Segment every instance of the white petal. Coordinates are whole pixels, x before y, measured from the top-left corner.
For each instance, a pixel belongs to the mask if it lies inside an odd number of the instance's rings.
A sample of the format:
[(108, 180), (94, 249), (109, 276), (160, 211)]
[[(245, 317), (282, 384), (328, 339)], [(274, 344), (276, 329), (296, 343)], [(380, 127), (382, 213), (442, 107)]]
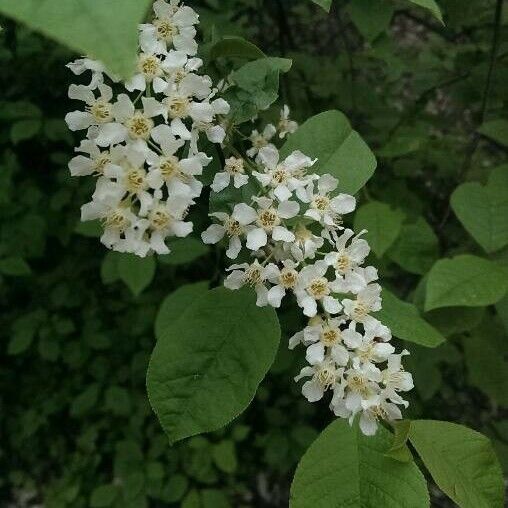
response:
[(220, 172), (215, 175), (213, 182), (211, 185), (212, 190), (217, 193), (221, 192), (224, 189), (229, 186), (230, 180), (230, 174), (226, 172)]
[(306, 359), (309, 364), (314, 365), (320, 363), (324, 360), (325, 356), (325, 349), (324, 345), (320, 342), (318, 342), (309, 346), (306, 351)]
[(213, 224), (201, 234), (202, 241), (206, 244), (215, 244), (219, 242), (223, 238), (225, 234), (225, 230), (223, 226), (217, 224)]
[(318, 401), (323, 398), (324, 392), (323, 388), (317, 381), (311, 380), (304, 383), (302, 387), (302, 393), (306, 398), (310, 402), (314, 402)]
[(268, 292), (267, 298), (270, 305), (275, 308), (279, 308), (281, 306), (281, 302), (283, 298), (285, 295), (285, 291), (283, 287), (279, 285), (275, 285), (277, 286), (272, 287)]
[(257, 214), (255, 210), (247, 204), (243, 203), (240, 203), (235, 206), (233, 210), (232, 217), (239, 222), (243, 226), (247, 225), (253, 222), (257, 219)]
[(250, 231), (247, 236), (247, 248), (251, 250), (256, 251), (267, 244), (267, 235), (265, 231), (261, 228), (257, 228)]

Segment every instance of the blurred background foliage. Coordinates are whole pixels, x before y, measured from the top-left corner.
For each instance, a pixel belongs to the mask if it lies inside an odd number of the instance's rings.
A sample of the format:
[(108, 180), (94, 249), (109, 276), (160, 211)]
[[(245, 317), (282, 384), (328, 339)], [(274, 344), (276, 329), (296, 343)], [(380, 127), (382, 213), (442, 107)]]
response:
[[(291, 306), (281, 312), (283, 345), (276, 362), (249, 409), (225, 430), (190, 439), (171, 448), (146, 398), (145, 379), (148, 360), (155, 341), (154, 323), (163, 299), (182, 284), (210, 280), (217, 285), (224, 266), (220, 251), (203, 247), (197, 237), (176, 242), (174, 256), (141, 261), (108, 252), (98, 243), (96, 227), (79, 223), (79, 209), (90, 194), (92, 182), (71, 178), (66, 167), (76, 143), (62, 119), (72, 106), (65, 95), (72, 76), (64, 66), (74, 54), (4, 18), (0, 36), (0, 322), (0, 505), (20, 507), (182, 506), (188, 508), (287, 506), (290, 481), (298, 460), (331, 417), (325, 405), (308, 405), (291, 379), (299, 369), (300, 354), (285, 350), (286, 339), (303, 325)], [(307, 0), (205, 0), (190, 3), (201, 15), (204, 56), (208, 58), (212, 40), (224, 35), (237, 35), (253, 42), (268, 55), (293, 58), (293, 70), (281, 76), (280, 100), (291, 105), (293, 116), (300, 121), (324, 110), (341, 109), (379, 158), (376, 174), (359, 196), (363, 206), (378, 200), (391, 208), (381, 216), (381, 233), (392, 232), (373, 257), (386, 287), (424, 311), (426, 274), (439, 258), (467, 253), (490, 259), (500, 267), (508, 267), (506, 244), (488, 245), (474, 225), (475, 200), (466, 193), (452, 209), (450, 197), (460, 183), (472, 180), (498, 188), (506, 186), (508, 137), (508, 66), (507, 9), (497, 20), (495, 0), (440, 0), (445, 22), (444, 27), (428, 12), (401, 1), (377, 0), (336, 1), (329, 15)], [(491, 437), (504, 467), (508, 469), (508, 341), (508, 297), (493, 306), (440, 308), (424, 315), (448, 340), (434, 350), (409, 344), (412, 354), (406, 364), (416, 379), (407, 416), (460, 422)], [(207, 224), (207, 196), (193, 212), (196, 232)], [(507, 198), (494, 210), (506, 237)], [(431, 486), (433, 506), (452, 506), (436, 488)], [(209, 61), (208, 72), (220, 76), (226, 67), (222, 60)], [(274, 107), (262, 115), (274, 120), (279, 112)]]

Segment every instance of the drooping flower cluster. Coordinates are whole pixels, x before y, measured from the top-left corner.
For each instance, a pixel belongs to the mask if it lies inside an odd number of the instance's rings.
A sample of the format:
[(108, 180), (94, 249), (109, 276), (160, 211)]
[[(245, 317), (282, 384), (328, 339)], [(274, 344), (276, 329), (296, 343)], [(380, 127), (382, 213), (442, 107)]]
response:
[[(70, 130), (86, 130), (86, 137), (76, 150), (79, 154), (69, 164), (73, 176), (97, 175), (96, 187), (91, 201), (82, 207), (82, 221), (101, 219), (104, 228), (101, 243), (114, 250), (144, 256), (153, 252), (164, 254), (170, 252), (165, 240), (172, 236), (185, 237), (192, 231), (193, 223), (185, 220), (189, 208), (201, 193), (202, 185), (198, 178), (212, 159), (198, 149), (198, 141), (203, 134), (213, 143), (222, 143), (226, 133), (220, 125), (221, 116), (229, 113), (229, 105), (222, 99), (216, 98), (217, 92), (208, 76), (197, 74), (203, 62), (197, 57), (196, 28), (198, 16), (192, 8), (180, 4), (180, 0), (155, 0), (153, 23), (140, 25), (137, 72), (132, 79), (122, 84), (107, 72), (101, 63), (84, 58), (68, 65), (75, 75), (90, 73), (90, 83), (70, 85), (68, 97), (84, 102), (84, 109), (67, 114), (66, 120)], [(113, 90), (122, 87), (122, 94)]]
[(295, 379), (308, 378), (301, 390), (310, 403), (320, 400), (328, 390), (332, 394), (330, 408), (337, 416), (353, 420), (358, 414), (362, 431), (369, 436), (376, 432), (378, 420), (394, 420), (402, 418), (398, 405), (408, 406), (400, 394), (414, 387), (411, 375), (403, 370), (401, 358), (409, 352), (396, 353), (390, 342), (392, 332), (371, 314), (381, 309), (381, 286), (376, 283), (378, 276), (375, 267), (363, 265), (370, 251), (368, 243), (362, 236), (366, 231), (356, 233), (343, 226), (343, 216), (354, 211), (356, 204), (354, 196), (336, 192), (338, 181), (331, 175), (317, 175), (310, 170), (316, 162), (297, 150), (283, 158), (273, 142), (278, 132), (281, 139), (298, 127), (289, 118), (289, 109), (284, 107), (278, 127), (270, 124), (261, 131), (254, 130), (249, 138), (252, 144), (245, 159), (235, 155), (227, 159), (223, 171), (216, 174), (212, 187), (213, 191), (220, 192), (229, 187), (242, 190), (242, 196), (251, 196), (236, 203), (230, 211), (217, 211), (210, 214), (215, 221), (202, 235), (203, 242), (211, 244), (226, 240), (228, 257), (235, 260), (241, 254), (246, 262), (231, 265), (224, 285), (232, 291), (248, 285), (256, 290), (258, 306), (270, 305), (279, 308), (284, 297), (292, 293), (305, 316), (309, 318), (308, 326), (290, 339), (290, 348), (304, 345), (308, 364)]

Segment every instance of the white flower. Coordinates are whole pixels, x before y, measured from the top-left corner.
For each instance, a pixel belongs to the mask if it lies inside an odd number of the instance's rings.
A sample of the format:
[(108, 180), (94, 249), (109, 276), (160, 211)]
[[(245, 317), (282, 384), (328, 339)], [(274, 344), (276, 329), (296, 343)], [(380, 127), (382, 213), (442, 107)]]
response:
[(154, 189), (160, 189), (165, 184), (170, 195), (187, 195), (191, 198), (197, 197), (201, 194), (202, 188), (202, 184), (195, 177), (202, 174), (204, 166), (212, 160), (203, 154), (199, 154), (189, 157), (180, 160), (175, 154), (184, 143), (183, 141), (174, 137), (170, 128), (166, 125), (162, 125), (155, 128), (152, 133), (152, 136), (160, 145), (162, 153), (159, 155), (152, 151), (149, 151), (146, 157), (150, 168), (147, 178), (149, 185)]
[(165, 201), (156, 201), (153, 205), (147, 217), (147, 224), (150, 228), (148, 242), (151, 249), (158, 254), (168, 254), (170, 251), (165, 242), (166, 238), (170, 236), (174, 236), (182, 238), (187, 236), (192, 232), (193, 224), (184, 220), (188, 208), (193, 202), (184, 197), (177, 196)]
[[(357, 236), (351, 229), (345, 229), (340, 236), (335, 235), (335, 250), (325, 256), (325, 260), (329, 265), (334, 267), (337, 275), (342, 277), (349, 273), (355, 268), (363, 264), (370, 251), (370, 247), (366, 240), (359, 237), (367, 231), (363, 230)], [(350, 241), (349, 245), (346, 244)]]
[(113, 97), (113, 92), (110, 86), (103, 84), (98, 85), (99, 94), (98, 98), (89, 86), (71, 84), (69, 88), (69, 98), (85, 102), (86, 106), (86, 111), (75, 111), (67, 114), (65, 119), (70, 130), (75, 131), (87, 129), (93, 126), (98, 127), (100, 132), (111, 122), (114, 120), (113, 107), (111, 101)]
[(350, 359), (350, 354), (347, 348), (353, 348), (358, 346), (361, 342), (361, 336), (352, 330), (348, 329), (341, 329), (341, 325), (345, 323), (343, 318), (330, 318), (317, 325), (308, 327), (304, 329), (304, 343), (309, 345), (307, 349), (306, 356), (307, 361), (311, 364), (318, 362), (323, 361), (328, 351), (331, 358), (335, 361), (337, 365), (346, 366)]
[(115, 120), (102, 126), (94, 140), (100, 147), (106, 147), (122, 143), (129, 140), (140, 142), (140, 148), (145, 145), (151, 134), (154, 124), (153, 118), (163, 114), (164, 109), (162, 105), (153, 98), (142, 98), (143, 110), (137, 110), (129, 97), (125, 94), (120, 94), (117, 101), (113, 106), (112, 112)]
[(255, 157), (258, 153), (261, 148), (268, 146), (271, 139), (273, 138), (277, 131), (275, 126), (272, 124), (268, 124), (265, 128), (261, 134), (258, 130), (253, 130), (249, 138), (253, 146), (246, 152), (249, 157)]
[(257, 300), (256, 304), (261, 307), (268, 304), (267, 296), (268, 290), (265, 283), (271, 275), (272, 266), (264, 267), (256, 260), (251, 264), (246, 263), (233, 265), (227, 269), (233, 272), (225, 279), (224, 286), (229, 289), (235, 290), (239, 289), (245, 285), (248, 285), (254, 288), (257, 294)]
[(388, 342), (381, 342), (376, 340), (376, 337), (366, 332), (365, 334), (361, 339), (361, 343), (355, 348), (355, 356), (353, 360), (353, 366), (358, 367), (361, 365), (371, 364), (385, 362), (396, 349)]
[(281, 114), (280, 119), (278, 125), (279, 137), (283, 139), (288, 135), (286, 134), (291, 134), (295, 132), (298, 128), (298, 123), (289, 119), (290, 111), (289, 107), (285, 104), (282, 110), (281, 109)]
[(369, 399), (362, 401), (362, 411), (359, 422), (360, 428), (364, 435), (371, 436), (376, 433), (379, 419), (385, 420), (390, 422), (397, 420), (402, 419), (402, 414), (398, 407), (394, 404), (390, 403), (381, 395), (376, 395)]
[(236, 157), (231, 157), (225, 160), (224, 172), (220, 172), (215, 175), (213, 182), (211, 186), (212, 190), (217, 193), (229, 186), (232, 178), (235, 189), (236, 188), (240, 188), (248, 183), (249, 179), (248, 175), (245, 175), (244, 160)]
[(355, 300), (347, 299), (342, 300), (345, 315), (355, 323), (370, 324), (378, 321), (368, 314), (371, 312), (375, 312), (381, 309), (381, 286), (378, 284), (371, 284), (357, 294)]
[(144, 24), (140, 26), (140, 41), (143, 51), (157, 53), (163, 53), (169, 48), (173, 47), (177, 50), (190, 55), (196, 54), (197, 50), (197, 44), (194, 39), (196, 35), (196, 30), (194, 27), (198, 22), (198, 16), (189, 6), (180, 6), (178, 1), (172, 0), (169, 4), (163, 0), (156, 0), (153, 5), (156, 16), (152, 24)]
[(80, 146), (75, 149), (76, 152), (80, 152), (89, 156), (79, 155), (75, 157), (69, 162), (69, 168), (72, 176), (84, 176), (96, 174), (100, 175), (104, 173), (104, 169), (106, 165), (112, 162), (111, 152), (107, 151), (101, 151), (94, 142), (86, 139), (81, 142)]
[(295, 240), (292, 244), (287, 244), (286, 247), (294, 258), (299, 261), (302, 261), (306, 259), (314, 259), (317, 251), (319, 249), (324, 245), (324, 238), (314, 234), (302, 223), (298, 223), (294, 230)]
[(309, 402), (315, 402), (321, 400), (326, 390), (330, 390), (335, 391), (338, 386), (340, 387), (340, 383), (343, 373), (343, 369), (337, 369), (334, 362), (331, 360), (327, 359), (321, 362), (315, 362), (312, 366), (303, 368), (298, 376), (293, 379), (297, 382), (304, 377), (311, 377), (311, 379), (305, 382), (302, 386), (302, 393)]
[(314, 194), (314, 185), (308, 185), (307, 194), (305, 201), (310, 204), (309, 209), (305, 212), (305, 216), (320, 222), (324, 227), (335, 228), (341, 225), (342, 221), (342, 215), (352, 212), (356, 206), (356, 201), (354, 197), (346, 194), (340, 194), (334, 197), (330, 197), (330, 193), (336, 189), (339, 181), (332, 176), (327, 174), (320, 177), (317, 183), (318, 192)]
[(138, 224), (138, 217), (134, 214), (129, 206), (118, 198), (109, 197), (108, 199), (100, 199), (96, 198), (81, 207), (81, 221), (87, 221), (100, 219), (104, 228), (104, 232), (101, 238), (101, 242), (107, 247), (111, 249), (122, 251), (121, 245), (127, 234), (135, 229)]
[(247, 248), (256, 251), (267, 244), (269, 234), (273, 241), (290, 242), (294, 241), (295, 236), (288, 228), (283, 225), (283, 220), (295, 217), (299, 211), (299, 204), (292, 201), (286, 201), (279, 203), (276, 208), (272, 199), (264, 197), (253, 198), (258, 205), (256, 225), (249, 232), (247, 236)]
[(338, 314), (342, 308), (338, 300), (332, 296), (334, 289), (334, 283), (327, 279), (326, 274), (328, 267), (324, 261), (320, 260), (313, 265), (308, 265), (302, 269), (295, 292), (299, 306), (303, 309), (304, 315), (311, 317), (315, 316), (317, 312), (317, 301), (321, 302), (325, 311), (331, 314)]
[(401, 363), (402, 356), (409, 355), (408, 350), (404, 350), (399, 354), (393, 354), (388, 357), (387, 368), (382, 371), (382, 383), (384, 384), (385, 388), (386, 397), (396, 403), (401, 404), (407, 407), (407, 402), (403, 401), (397, 394), (398, 391), (406, 392), (411, 390), (414, 386), (412, 375), (404, 370)]
[(245, 226), (255, 220), (256, 214), (253, 209), (242, 203), (235, 205), (232, 215), (224, 213), (218, 212), (209, 215), (220, 220), (223, 224), (212, 224), (201, 236), (204, 243), (209, 244), (214, 244), (220, 242), (226, 235), (229, 239), (229, 245), (226, 254), (230, 259), (236, 259), (242, 247), (240, 237), (245, 234)]
[(313, 178), (306, 177), (306, 170), (311, 167), (316, 161), (312, 160), (299, 151), (294, 152), (279, 164), (279, 152), (273, 145), (269, 145), (260, 149), (258, 156), (256, 160), (264, 166), (264, 173), (254, 171), (253, 174), (264, 187), (270, 187), (273, 191), (274, 196), (280, 201), (285, 201), (291, 198), (294, 191), (297, 191), (297, 196), (303, 201), (306, 195), (305, 188)]
[(273, 263), (268, 266), (271, 268), (271, 274), (268, 280), (274, 285), (268, 292), (267, 298), (270, 305), (276, 308), (279, 308), (282, 300), (285, 295), (287, 290), (293, 290), (297, 285), (299, 276), (298, 265), (291, 260), (284, 260), (282, 263), (284, 267), (280, 268)]

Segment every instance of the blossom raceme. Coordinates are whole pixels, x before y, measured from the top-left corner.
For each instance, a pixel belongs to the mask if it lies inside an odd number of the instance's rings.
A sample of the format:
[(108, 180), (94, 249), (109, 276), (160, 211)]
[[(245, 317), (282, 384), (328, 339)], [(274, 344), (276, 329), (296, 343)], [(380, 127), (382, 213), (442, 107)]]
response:
[(288, 106), (283, 109), (277, 126), (271, 124), (246, 136), (252, 144), (243, 158), (235, 150), (235, 155), (227, 159), (223, 171), (217, 173), (211, 189), (217, 194), (228, 190), (239, 199), (231, 204), (232, 210), (217, 210), (210, 213), (213, 223), (202, 234), (203, 242), (210, 244), (225, 242), (229, 259), (242, 259), (230, 266), (223, 285), (234, 291), (248, 285), (257, 293), (257, 305), (279, 308), (286, 297), (292, 294), (309, 324), (290, 339), (289, 348), (304, 347), (307, 364), (294, 381), (305, 379), (301, 391), (309, 402), (316, 402), (330, 392), (330, 408), (336, 416), (349, 419), (350, 423), (358, 416), (361, 430), (366, 435), (374, 435), (380, 420), (392, 421), (402, 418), (399, 406), (407, 407), (408, 403), (400, 396), (413, 388), (412, 376), (402, 368), (402, 357), (410, 353), (405, 350), (397, 354), (391, 342), (391, 331), (372, 314), (381, 309), (382, 301), (377, 269), (363, 265), (370, 252), (369, 244), (363, 237), (366, 231), (355, 232), (344, 226), (343, 217), (355, 210), (355, 197), (337, 191), (339, 182), (331, 175), (318, 175), (311, 171), (316, 162), (298, 150), (283, 158), (274, 143), (274, 139), (282, 139), (298, 127), (290, 118)]
[[(198, 74), (203, 63), (197, 56), (196, 27), (199, 21), (197, 13), (177, 0), (156, 0), (153, 5), (154, 15), (152, 22), (140, 25), (137, 71), (131, 79), (123, 83), (108, 73), (103, 65), (87, 58), (79, 59), (68, 66), (76, 76), (89, 75), (91, 80), (84, 84), (72, 84), (69, 89), (69, 97), (82, 103), (83, 107), (66, 115), (66, 121), (71, 131), (85, 131), (85, 137), (69, 165), (72, 176), (93, 176), (97, 178), (92, 200), (82, 207), (81, 220), (100, 220), (104, 230), (100, 241), (111, 250), (145, 256), (152, 253), (165, 254), (170, 251), (166, 241), (172, 237), (185, 237), (193, 231), (193, 225), (186, 218), (189, 208), (201, 194), (202, 184), (198, 179), (212, 159), (198, 148), (203, 136), (213, 143), (222, 143), (226, 134), (221, 124), (222, 116), (229, 113), (229, 105), (219, 95), (208, 76)], [(236, 185), (242, 185), (241, 171), (232, 164), (231, 171), (237, 171), (232, 177)], [(286, 130), (291, 130), (291, 123), (286, 122)], [(222, 181), (227, 185), (229, 181), (224, 177)]]

